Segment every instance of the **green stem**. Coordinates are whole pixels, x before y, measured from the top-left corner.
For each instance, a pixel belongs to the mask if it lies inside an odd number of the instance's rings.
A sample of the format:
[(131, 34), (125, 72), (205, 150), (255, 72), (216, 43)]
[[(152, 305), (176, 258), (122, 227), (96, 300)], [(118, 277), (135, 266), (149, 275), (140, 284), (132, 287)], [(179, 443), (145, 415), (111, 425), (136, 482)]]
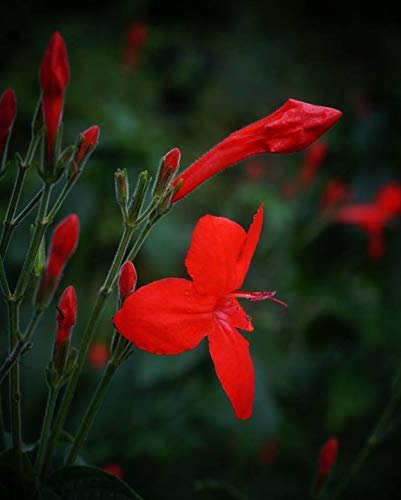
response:
[(105, 394), (110, 384), (113, 375), (118, 367), (112, 360), (108, 364), (93, 396), (90, 404), (82, 421), (66, 461), (66, 465), (73, 465), (84, 442), (95, 417), (103, 400)]
[(76, 390), (77, 385), (83, 366), (85, 362), (89, 346), (93, 339), (96, 327), (100, 318), (108, 298), (113, 290), (113, 286), (124, 258), (132, 236), (134, 228), (126, 226), (123, 233), (117, 250), (107, 276), (101, 288), (96, 302), (84, 333), (79, 350), (76, 367), (65, 391), (57, 414), (47, 451), (44, 469), (45, 474), (48, 467), (58, 440), (58, 438), (64, 424), (68, 411)]
[(51, 425), (51, 421), (52, 422), (58, 395), (58, 390), (54, 388), (49, 388), (49, 392), (47, 402), (41, 433), (39, 441), (39, 447), (35, 464), (34, 469), (35, 474), (40, 477), (41, 473), (44, 463), (45, 456), (46, 446)]
[[(11, 430), (13, 447), (16, 452), (21, 453), (22, 447), (21, 424), (20, 399), (20, 380), (19, 365), (17, 364), (13, 366), (11, 371), (10, 384), (10, 396), (11, 418)], [(19, 332), (18, 333), (19, 324), (18, 326), (19, 316), (19, 302), (8, 302), (9, 320), (9, 348), (10, 352), (18, 340)]]
[(133, 261), (138, 253), (142, 245), (146, 239), (149, 234), (151, 230), (161, 218), (162, 216), (159, 215), (153, 219), (149, 220), (145, 226), (144, 226), (128, 256), (126, 260), (129, 260)]
[(3, 296), (7, 299), (9, 299), (11, 294), (6, 274), (3, 261), (0, 255), (0, 286)]
[(41, 198), (42, 197), (43, 189), (40, 189), (34, 197), (21, 211), (14, 219), (13, 222), (14, 227), (15, 227), (26, 218), (29, 214), (35, 207)]
[(6, 449), (5, 427), (2, 409), (2, 395), (0, 390), (0, 451), (2, 451)]
[(54, 218), (58, 212), (71, 190), (74, 186), (78, 179), (79, 179), (80, 175), (76, 175), (72, 180), (68, 180), (64, 185), (62, 190), (59, 195), (54, 205), (48, 215), (48, 219), (50, 223)]
[(395, 388), (383, 412), (362, 449), (349, 469), (348, 472), (343, 480), (330, 498), (333, 500), (341, 496), (355, 477), (359, 472), (370, 455), (383, 438), (386, 433), (386, 427), (401, 400), (401, 370), (396, 377)]
[(44, 311), (36, 308), (34, 314), (27, 328), (26, 332), (23, 337), (19, 339), (17, 343), (10, 354), (3, 363), (0, 369), (0, 384), (8, 374), (14, 363), (16, 363), (20, 355), (29, 343), (34, 333), (38, 323)]
[(15, 290), (15, 295), (17, 298), (24, 295), (32, 270), (37, 253), (49, 221), (46, 217), (46, 214), (52, 188), (50, 184), (45, 184), (42, 194), (41, 203), (39, 209), (34, 232), (18, 281)]
[(26, 168), (22, 167), (19, 167), (16, 179), (14, 184), (12, 193), (3, 224), (3, 228), (2, 235), (0, 241), (0, 256), (4, 259), (12, 233), (15, 227), (13, 223), (13, 220), (17, 207), (21, 194), (26, 174)]

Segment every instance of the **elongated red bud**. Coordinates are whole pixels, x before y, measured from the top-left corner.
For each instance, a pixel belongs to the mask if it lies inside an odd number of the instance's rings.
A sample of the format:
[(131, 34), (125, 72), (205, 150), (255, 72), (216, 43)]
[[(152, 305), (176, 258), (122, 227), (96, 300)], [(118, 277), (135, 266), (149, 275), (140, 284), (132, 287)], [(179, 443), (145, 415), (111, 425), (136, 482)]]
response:
[(128, 260), (121, 267), (119, 275), (119, 293), (122, 304), (126, 298), (134, 292), (136, 287), (137, 281), (137, 273), (133, 263)]
[(78, 167), (82, 160), (90, 154), (96, 146), (99, 140), (100, 130), (98, 126), (94, 125), (83, 132), (80, 136), (80, 140), (81, 140), (79, 148), (75, 156), (75, 165)]
[(64, 341), (70, 338), (72, 328), (75, 324), (77, 319), (77, 299), (75, 290), (73, 286), (68, 286), (63, 293), (59, 301), (57, 308), (58, 313), (57, 314), (56, 319), (58, 327), (57, 328), (56, 345), (60, 345)]
[(125, 69), (129, 70), (130, 69), (135, 71), (138, 67), (139, 58), (146, 40), (148, 31), (148, 27), (145, 23), (141, 22), (134, 22), (131, 27), (127, 34), (126, 39), (123, 56), (123, 62)]
[(182, 185), (172, 198), (173, 203), (184, 197), (205, 181), (225, 168), (253, 155), (265, 153), (292, 153), (304, 149), (321, 136), (341, 118), (342, 113), (335, 109), (302, 102), (290, 98), (285, 104), (272, 114), (256, 122), (233, 133), (196, 161), (181, 174), (174, 183), (182, 181)]
[(161, 195), (169, 185), (175, 174), (178, 169), (180, 161), (181, 156), (181, 152), (178, 148), (174, 148), (167, 153), (161, 160), (155, 191), (156, 194)]
[(40, 67), (40, 84), (43, 95), (42, 105), (43, 113), (47, 134), (47, 153), (49, 159), (53, 150), (55, 137), (61, 121), (62, 117), (64, 101), (64, 92), (70, 81), (70, 72), (66, 47), (60, 32), (55, 32), (50, 41), (47, 49), (42, 59)]
[(318, 466), (316, 488), (318, 490), (320, 489), (330, 472), (335, 463), (337, 457), (338, 451), (338, 440), (333, 437), (326, 442), (322, 447), (320, 453), (318, 462)]
[(16, 98), (15, 93), (13, 89), (6, 89), (0, 98), (0, 153), (1, 153), (5, 143), (6, 138), (10, 132), (16, 116), (17, 108)]
[(73, 254), (77, 247), (79, 239), (79, 217), (75, 214), (71, 214), (61, 221), (55, 228), (53, 232), (49, 248), (47, 261), (44, 273), (37, 292), (36, 303), (38, 306), (42, 306), (50, 300), (60, 280), (63, 270), (69, 259)]

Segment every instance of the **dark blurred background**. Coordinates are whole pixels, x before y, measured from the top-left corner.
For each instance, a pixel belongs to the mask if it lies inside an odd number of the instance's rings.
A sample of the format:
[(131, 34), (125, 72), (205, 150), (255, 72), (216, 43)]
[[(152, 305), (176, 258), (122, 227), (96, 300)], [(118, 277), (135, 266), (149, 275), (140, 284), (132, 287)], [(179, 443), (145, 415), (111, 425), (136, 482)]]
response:
[[(400, 70), (401, 36), (399, 15), (383, 4), (361, 9), (318, 8), (313, 2), (228, 2), (219, 0), (182, 4), (168, 2), (115, 0), (106, 6), (93, 2), (60, 1), (52, 4), (30, 1), (2, 3), (0, 25), (0, 91), (13, 86), (18, 98), (18, 118), (14, 128), (11, 148), (23, 152), (27, 145), (30, 119), (38, 96), (38, 65), (52, 32), (60, 29), (67, 43), (72, 76), (64, 111), (65, 138), (70, 142), (90, 125), (99, 124), (102, 139), (80, 182), (59, 216), (77, 212), (81, 221), (81, 241), (63, 276), (62, 287), (74, 283), (79, 296), (79, 323), (74, 334), (79, 337), (113, 255), (120, 233), (120, 213), (114, 197), (114, 169), (126, 167), (133, 183), (143, 167), (154, 173), (161, 156), (177, 145), (182, 151), (182, 166), (186, 166), (230, 132), (276, 110), (288, 97), (342, 109), (345, 117), (324, 137), (328, 155), (309, 185), (296, 184), (306, 153), (284, 156), (266, 156), (230, 168), (184, 199), (154, 230), (136, 260), (140, 285), (167, 276), (185, 276), (184, 259), (196, 221), (205, 213), (229, 217), (247, 227), (261, 201), (266, 204), (265, 228), (245, 285), (252, 289), (277, 289), (280, 297), (289, 303), (288, 313), (271, 303), (244, 304), (254, 320), (255, 331), (250, 340), (258, 379), (254, 415), (248, 422), (237, 421), (215, 375), (205, 343), (195, 351), (167, 359), (137, 351), (116, 376), (82, 454), (83, 460), (99, 465), (120, 464), (126, 480), (147, 499), (307, 498), (314, 477), (319, 449), (330, 436), (338, 436), (341, 451), (331, 484), (341, 479), (364, 442), (389, 397), (392, 378), (401, 357), (401, 223), (397, 217), (385, 229), (385, 254), (376, 262), (368, 256), (366, 235), (360, 228), (335, 224), (322, 215), (321, 197), (330, 179), (340, 179), (352, 193), (352, 202), (370, 202), (385, 183), (401, 181), (401, 77)], [(34, 348), (22, 363), (23, 382), (24, 436), (28, 443), (37, 439), (46, 397), (43, 369), (53, 344), (55, 309), (51, 307), (36, 335)], [(395, 431), (376, 451), (343, 499), (400, 498), (401, 432)], [(93, 354), (66, 426), (74, 432), (101, 371), (102, 359)], [(29, 223), (17, 231), (7, 258), (12, 280), (16, 278), (26, 247)], [(134, 63), (124, 60), (128, 31), (138, 21), (146, 26), (147, 35)], [(98, 346), (109, 342), (114, 304), (111, 300), (97, 333)], [(2, 217), (9, 196), (14, 176), (10, 170), (0, 183)], [(32, 170), (24, 197), (40, 184)], [(0, 325), (5, 339), (6, 320)], [(25, 321), (31, 312), (26, 303)]]

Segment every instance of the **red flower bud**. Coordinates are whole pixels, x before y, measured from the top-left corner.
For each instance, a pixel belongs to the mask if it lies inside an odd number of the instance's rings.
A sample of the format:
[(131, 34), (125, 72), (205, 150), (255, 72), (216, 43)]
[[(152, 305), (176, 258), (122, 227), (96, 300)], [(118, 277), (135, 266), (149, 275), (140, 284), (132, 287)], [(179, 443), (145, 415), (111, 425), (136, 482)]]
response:
[(89, 350), (88, 357), (88, 361), (91, 366), (96, 369), (102, 369), (108, 361), (110, 355), (108, 346), (102, 342), (98, 341), (92, 343)]
[(148, 27), (145, 23), (141, 22), (134, 22), (131, 27), (127, 34), (123, 57), (124, 68), (129, 69), (136, 70), (138, 66), (138, 63), (141, 52), (145, 43), (148, 31)]
[(164, 192), (164, 191), (169, 185), (173, 177), (179, 166), (181, 156), (181, 152), (178, 148), (174, 148), (167, 153), (161, 160), (161, 165), (155, 192), (159, 194)]
[(75, 290), (73, 286), (68, 286), (65, 290), (60, 299), (57, 308), (58, 312), (56, 319), (58, 325), (57, 329), (56, 346), (59, 346), (64, 341), (68, 340), (70, 337), (72, 328), (75, 324), (77, 319), (77, 299)]
[(119, 275), (119, 291), (121, 302), (123, 302), (127, 297), (133, 293), (136, 287), (137, 279), (137, 275), (136, 270), (133, 263), (128, 260), (121, 267)]
[(0, 96), (0, 154), (3, 147), (6, 138), (10, 131), (16, 116), (17, 107), (15, 94), (13, 89), (8, 89)]
[(77, 248), (79, 237), (79, 217), (75, 214), (71, 214), (61, 221), (55, 228), (53, 232), (49, 248), (47, 261), (44, 274), (40, 283), (37, 294), (36, 301), (37, 305), (44, 305), (52, 296), (59, 282), (63, 270), (67, 262)]
[(99, 126), (95, 125), (86, 130), (80, 135), (81, 143), (78, 151), (75, 156), (75, 163), (77, 167), (84, 157), (95, 148), (98, 142), (100, 131)]
[(50, 158), (52, 153), (56, 134), (61, 121), (64, 102), (64, 92), (69, 83), (70, 77), (70, 72), (66, 47), (63, 39), (60, 33), (55, 32), (50, 41), (47, 49), (42, 59), (40, 67), (40, 84), (43, 95), (42, 105), (44, 120), (47, 132), (47, 150), (48, 158)]
[(75, 251), (77, 247), (79, 238), (79, 217), (75, 214), (71, 214), (61, 221), (54, 230), (51, 240), (49, 251), (49, 255), (46, 267), (46, 273), (52, 276), (58, 276), (62, 271), (68, 260)]
[(114, 475), (119, 478), (122, 479), (124, 475), (124, 472), (122, 468), (118, 464), (110, 463), (112, 464), (107, 464), (102, 467), (103, 469), (104, 470), (110, 474)]
[(325, 443), (321, 449), (318, 464), (318, 468), (316, 488), (318, 491), (330, 472), (336, 460), (338, 452), (338, 440), (335, 438), (331, 438)]
[(179, 176), (175, 183), (182, 181), (182, 185), (172, 199), (173, 203), (180, 200), (202, 183), (223, 169), (253, 155), (264, 153), (292, 153), (304, 149), (317, 139), (339, 120), (343, 114), (339, 111), (334, 109), (289, 99), (285, 104), (272, 114), (252, 124), (233, 133), (196, 161)]

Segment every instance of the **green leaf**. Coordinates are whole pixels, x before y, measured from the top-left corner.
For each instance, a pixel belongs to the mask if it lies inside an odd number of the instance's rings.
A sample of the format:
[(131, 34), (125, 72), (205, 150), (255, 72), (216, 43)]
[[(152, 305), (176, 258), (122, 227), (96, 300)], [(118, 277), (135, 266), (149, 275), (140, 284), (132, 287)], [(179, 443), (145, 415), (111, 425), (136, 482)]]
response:
[(32, 466), (28, 456), (23, 452), (20, 456), (13, 448), (0, 453), (0, 498), (10, 500), (16, 500), (22, 498), (25, 500), (36, 499), (37, 495), (34, 484)]
[(97, 500), (129, 500), (127, 499), (143, 500), (142, 497), (129, 487), (125, 482), (97, 467), (83, 466), (68, 466), (61, 469), (50, 478), (47, 485), (48, 489), (42, 493), (42, 500), (52, 500), (55, 498), (59, 498), (63, 500)]

